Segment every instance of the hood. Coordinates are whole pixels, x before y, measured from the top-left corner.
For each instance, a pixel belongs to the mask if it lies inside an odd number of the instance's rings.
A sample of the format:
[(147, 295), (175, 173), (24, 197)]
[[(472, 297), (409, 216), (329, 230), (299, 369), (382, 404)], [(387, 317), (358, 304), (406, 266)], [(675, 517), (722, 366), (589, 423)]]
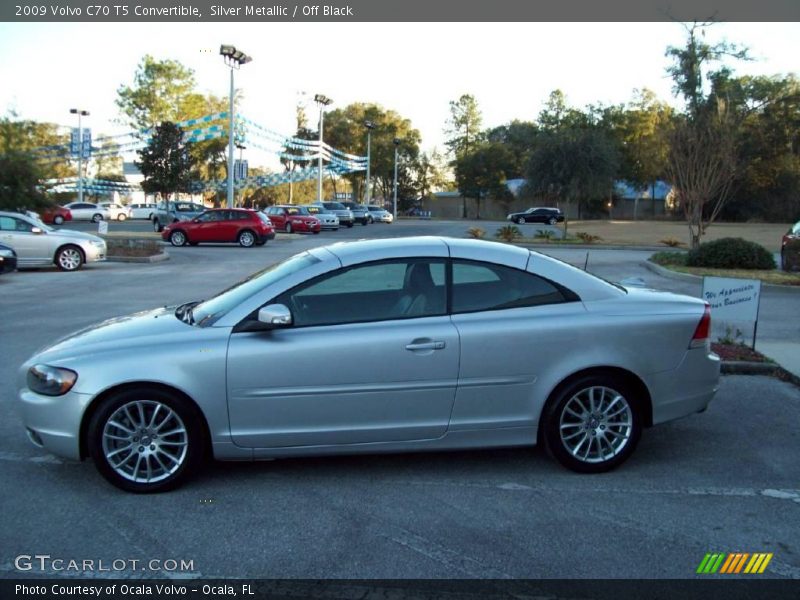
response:
[(76, 357), (84, 357), (88, 355), (142, 345), (152, 342), (152, 338), (173, 332), (177, 334), (189, 331), (193, 327), (175, 317), (175, 307), (163, 307), (120, 317), (113, 318), (72, 333), (35, 353), (28, 362), (39, 362), (50, 363)]
[(59, 229), (48, 232), (48, 235), (55, 235), (67, 237), (72, 239), (90, 241), (101, 242), (105, 243), (105, 240), (99, 236), (80, 231), (65, 229)]

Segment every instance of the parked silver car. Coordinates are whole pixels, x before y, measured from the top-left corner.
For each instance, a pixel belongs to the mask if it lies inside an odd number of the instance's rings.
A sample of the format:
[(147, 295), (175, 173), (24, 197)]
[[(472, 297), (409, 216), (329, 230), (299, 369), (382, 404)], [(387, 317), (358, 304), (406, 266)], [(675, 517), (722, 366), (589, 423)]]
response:
[(102, 220), (111, 220), (111, 212), (106, 208), (97, 204), (86, 202), (73, 202), (65, 205), (64, 208), (69, 209), (74, 221), (83, 220), (91, 221), (96, 223)]
[(618, 466), (633, 453), (643, 428), (705, 410), (717, 389), (720, 363), (709, 347), (709, 306), (696, 298), (613, 285), (552, 258), (514, 246), (475, 240), (423, 237), (352, 242), (313, 249), (269, 267), (208, 300), (157, 309), (115, 319), (78, 332), (37, 353), (20, 367), (17, 386), (24, 424), (31, 442), (69, 459), (89, 457), (112, 484), (137, 493), (173, 488), (198, 468), (209, 450), (216, 459), (242, 460), (343, 453), (411, 451), (544, 444), (564, 466), (579, 472), (602, 472)]
[(82, 264), (106, 260), (107, 243), (100, 237), (87, 233), (65, 229), (53, 229), (37, 219), (17, 213), (0, 212), (0, 241), (13, 248), (18, 254), (18, 268), (45, 267), (55, 264), (60, 270), (71, 271), (79, 270)]
[(367, 207), (369, 214), (370, 222), (380, 222), (387, 223), (391, 224), (394, 219), (392, 213), (379, 206), (375, 205), (368, 205)]
[(322, 229), (339, 230), (339, 219), (333, 212), (329, 212), (322, 206), (315, 204), (313, 205), (302, 205), (306, 210), (320, 221)]
[(338, 217), (340, 225), (348, 227), (353, 227), (355, 220), (352, 211), (339, 202), (329, 202), (316, 202), (312, 204), (319, 206), (326, 211), (334, 214)]

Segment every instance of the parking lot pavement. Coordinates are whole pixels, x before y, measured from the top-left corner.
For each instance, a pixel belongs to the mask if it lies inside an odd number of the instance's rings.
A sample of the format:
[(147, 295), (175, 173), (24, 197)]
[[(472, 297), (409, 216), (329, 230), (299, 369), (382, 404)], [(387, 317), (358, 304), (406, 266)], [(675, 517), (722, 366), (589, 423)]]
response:
[[(103, 319), (159, 305), (206, 297), (257, 269), (309, 246), (369, 234), (394, 236), (413, 229), (393, 225), (360, 228), (316, 236), (297, 236), (252, 250), (226, 245), (169, 249), (173, 260), (154, 264), (102, 264), (72, 274), (46, 270), (0, 276), (3, 326), (0, 330), (0, 485), (1, 577), (19, 576), (12, 563), (15, 555), (39, 553), (69, 559), (182, 559), (194, 561), (190, 576), (435, 578), (508, 577), (692, 577), (706, 552), (773, 552), (766, 576), (800, 578), (800, 391), (792, 385), (765, 377), (723, 376), (719, 393), (706, 412), (646, 431), (634, 457), (616, 472), (594, 476), (575, 475), (558, 467), (538, 449), (300, 459), (248, 464), (215, 463), (199, 477), (174, 493), (151, 496), (130, 496), (106, 484), (89, 463), (72, 463), (52, 457), (27, 442), (14, 406), (16, 368), (36, 349), (74, 330)], [(633, 268), (636, 260), (592, 252), (590, 260), (603, 274)], [(119, 575), (138, 578), (148, 574), (126, 570)]]

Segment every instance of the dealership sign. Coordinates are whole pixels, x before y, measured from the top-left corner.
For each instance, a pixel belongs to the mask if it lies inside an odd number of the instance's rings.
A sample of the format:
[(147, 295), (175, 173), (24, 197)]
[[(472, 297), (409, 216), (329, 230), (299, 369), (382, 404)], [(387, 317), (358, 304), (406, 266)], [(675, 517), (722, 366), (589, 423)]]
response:
[(712, 316), (712, 322), (738, 328), (752, 326), (753, 338), (753, 347), (755, 342), (760, 301), (761, 284), (759, 280), (738, 279), (715, 277), (704, 277), (703, 284), (702, 298), (710, 305)]

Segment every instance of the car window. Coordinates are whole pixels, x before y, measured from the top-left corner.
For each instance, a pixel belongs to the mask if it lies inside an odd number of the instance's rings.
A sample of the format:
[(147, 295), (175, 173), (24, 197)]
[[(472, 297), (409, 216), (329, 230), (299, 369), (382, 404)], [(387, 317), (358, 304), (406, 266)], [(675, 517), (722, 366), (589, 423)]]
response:
[(792, 231), (793, 234), (800, 234), (800, 221), (793, 226)]
[(6, 216), (2, 216), (0, 219), (0, 230), (5, 231), (30, 231), (30, 225), (23, 221), (15, 218)]
[(452, 313), (470, 312), (534, 306), (567, 302), (567, 296), (562, 290), (549, 281), (528, 272), (494, 264), (471, 261), (453, 261)]
[(292, 311), (294, 325), (299, 327), (341, 324), (444, 315), (446, 307), (445, 262), (437, 259), (402, 259), (360, 265), (340, 270), (293, 289), (276, 298), (274, 302), (285, 304)]

